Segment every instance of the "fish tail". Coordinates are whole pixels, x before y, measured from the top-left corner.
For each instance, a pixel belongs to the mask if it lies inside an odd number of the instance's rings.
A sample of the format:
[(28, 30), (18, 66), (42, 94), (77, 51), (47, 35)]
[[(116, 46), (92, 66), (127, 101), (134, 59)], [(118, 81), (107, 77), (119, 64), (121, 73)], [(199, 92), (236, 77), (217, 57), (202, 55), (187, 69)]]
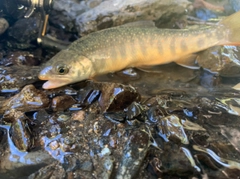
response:
[(227, 45), (240, 45), (240, 11), (237, 12), (227, 17), (219, 22), (219, 25), (223, 25), (226, 29), (226, 30), (230, 31), (228, 33), (228, 35), (227, 43), (228, 44), (224, 43), (225, 45), (229, 44)]

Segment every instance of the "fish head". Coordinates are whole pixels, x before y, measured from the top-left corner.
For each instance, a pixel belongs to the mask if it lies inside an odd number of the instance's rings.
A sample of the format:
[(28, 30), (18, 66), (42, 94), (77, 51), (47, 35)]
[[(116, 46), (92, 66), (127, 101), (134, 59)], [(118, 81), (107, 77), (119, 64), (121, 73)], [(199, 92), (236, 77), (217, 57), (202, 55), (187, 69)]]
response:
[[(39, 80), (48, 80), (43, 85), (44, 90), (45, 89), (51, 89), (63, 86), (70, 84), (86, 79), (90, 77), (91, 70), (92, 65), (90, 60), (84, 56), (79, 55), (75, 54), (69, 54), (69, 52), (63, 50), (51, 59), (45, 64), (43, 68), (40, 72), (38, 76)], [(70, 58), (65, 58), (68, 57)]]

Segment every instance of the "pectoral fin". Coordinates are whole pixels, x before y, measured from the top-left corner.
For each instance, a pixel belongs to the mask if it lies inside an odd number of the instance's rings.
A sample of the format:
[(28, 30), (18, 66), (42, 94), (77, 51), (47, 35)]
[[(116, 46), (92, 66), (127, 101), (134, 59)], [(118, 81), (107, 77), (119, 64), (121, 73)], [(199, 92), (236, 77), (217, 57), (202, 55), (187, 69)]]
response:
[(239, 91), (240, 89), (240, 83), (238, 83), (238, 84), (232, 87), (234, 89)]
[(192, 54), (185, 56), (180, 58), (180, 59), (174, 61), (179, 65), (190, 69), (198, 69), (200, 68), (197, 63), (196, 60), (197, 54)]
[(163, 73), (162, 68), (161, 70), (162, 65), (158, 65), (154, 66), (147, 66), (135, 67), (138, 69), (144, 72), (151, 73)]

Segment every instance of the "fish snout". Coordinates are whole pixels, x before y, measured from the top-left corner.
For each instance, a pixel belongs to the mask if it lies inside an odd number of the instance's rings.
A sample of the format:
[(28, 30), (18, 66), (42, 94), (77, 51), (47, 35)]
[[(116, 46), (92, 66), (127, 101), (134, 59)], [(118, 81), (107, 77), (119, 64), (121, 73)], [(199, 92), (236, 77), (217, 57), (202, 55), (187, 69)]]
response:
[(50, 73), (51, 73), (52, 68), (50, 65), (49, 67), (45, 67), (45, 68), (41, 70), (38, 76), (39, 79), (42, 80), (48, 80), (51, 75)]

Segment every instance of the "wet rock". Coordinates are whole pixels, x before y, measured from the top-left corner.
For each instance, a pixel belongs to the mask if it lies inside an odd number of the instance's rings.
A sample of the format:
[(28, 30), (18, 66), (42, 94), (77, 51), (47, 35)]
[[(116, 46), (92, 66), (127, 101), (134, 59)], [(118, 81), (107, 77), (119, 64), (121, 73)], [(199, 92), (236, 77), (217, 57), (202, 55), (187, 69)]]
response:
[[(97, 158), (99, 159), (95, 161), (95, 171), (98, 179), (99, 178), (110, 179), (114, 168), (114, 158), (112, 156), (108, 156), (108, 155), (101, 158)], [(101, 165), (98, 164), (101, 163)]]
[(18, 3), (22, 1), (16, 1), (2, 0), (0, 5), (1, 11), (1, 16), (3, 15), (8, 16), (9, 19), (9, 16), (15, 19), (21, 18), (25, 15), (27, 10), (29, 9), (25, 8), (18, 8), (22, 6), (20, 5), (22, 4)]
[(35, 48), (36, 46), (32, 44), (28, 43), (24, 43), (16, 42), (15, 40), (11, 40), (10, 38), (10, 40), (6, 42), (6, 44), (8, 48), (17, 49), (25, 50), (28, 49)]
[(48, 136), (43, 136), (41, 139), (41, 141), (44, 146), (45, 151), (47, 151), (52, 157), (53, 158), (57, 160), (62, 163), (64, 163), (65, 159), (66, 156), (69, 155), (74, 154), (71, 152), (69, 152), (70, 148), (70, 146), (66, 145), (64, 145), (64, 138), (62, 141), (62, 136), (61, 134), (57, 134), (59, 135), (51, 136), (51, 138), (47, 137)]
[(45, 93), (41, 91), (36, 89), (33, 85), (26, 85), (21, 91), (21, 92), (3, 102), (2, 105), (0, 112), (0, 113), (4, 113), (6, 110), (13, 109), (24, 112), (37, 110), (38, 109), (42, 109), (48, 107), (49, 103), (49, 100)]
[(39, 80), (37, 76), (40, 70), (40, 68), (38, 67), (32, 67), (16, 66), (12, 66), (10, 67), (1, 67), (0, 70), (0, 91), (3, 93), (15, 92), (21, 89), (21, 87), (25, 86), (25, 85), (33, 83)]
[(163, 175), (161, 170), (162, 164), (161, 160), (158, 158), (160, 157), (154, 156), (151, 158), (150, 157), (149, 163), (147, 167), (147, 170), (150, 172), (148, 173), (154, 174), (152, 175), (159, 177), (157, 178), (162, 178), (162, 174)]
[(37, 39), (38, 35), (40, 22), (40, 18), (35, 17), (31, 17), (29, 18), (19, 19), (13, 26), (9, 28), (8, 35), (12, 37), (16, 40), (21, 43), (26, 43), (26, 44), (31, 42), (32, 41)]
[(32, 117), (34, 122), (39, 124), (45, 121), (49, 118), (49, 114), (45, 111), (47, 110), (42, 109), (44, 110), (40, 110), (34, 113), (33, 112), (33, 117)]
[[(145, 105), (149, 106), (156, 107), (156, 105), (158, 105), (164, 108), (168, 107), (167, 106), (167, 104), (170, 100), (170, 95), (168, 94), (160, 94), (162, 95), (157, 95), (153, 97), (149, 98), (145, 101), (144, 102)], [(168, 92), (172, 93), (169, 91), (168, 91)]]
[(208, 89), (212, 89), (218, 85), (219, 85), (221, 80), (219, 74), (215, 74), (211, 72), (208, 71), (208, 70), (205, 70), (201, 71), (201, 74), (199, 82), (201, 86), (202, 86)]
[(67, 175), (63, 167), (56, 162), (55, 162), (51, 164), (50, 164), (47, 166), (42, 168), (36, 172), (32, 174), (27, 178), (30, 179), (44, 179), (53, 178), (57, 178), (62, 179), (60, 178), (65, 178)]
[[(50, 117), (49, 117), (47, 121), (44, 121), (46, 122), (42, 124), (45, 124), (44, 129), (46, 130), (42, 130), (40, 134), (40, 135), (42, 138), (41, 143), (48, 143), (52, 142), (47, 139), (49, 138), (53, 138), (57, 136), (61, 133), (62, 129), (60, 123), (56, 121), (56, 117), (55, 115)], [(60, 138), (59, 136), (58, 138)], [(45, 139), (46, 137), (46, 141)]]
[(222, 157), (214, 152), (214, 151), (208, 148), (206, 148), (199, 146), (193, 145), (193, 147), (196, 151), (200, 151), (207, 154), (211, 157), (212, 161), (215, 161), (217, 164), (229, 169), (235, 169), (240, 170), (240, 164), (235, 158), (232, 160), (230, 160), (226, 158)]
[(199, 53), (198, 52), (197, 62), (200, 66), (214, 73), (218, 73), (222, 76), (230, 77), (239, 76), (240, 76), (240, 64), (239, 60), (240, 56), (239, 47), (233, 46), (216, 46), (203, 51)]
[[(170, 175), (187, 176), (191, 175), (197, 171), (200, 172), (200, 170), (195, 164), (195, 161), (194, 164), (195, 166), (192, 166), (192, 164), (185, 152), (179, 147), (175, 145), (166, 145), (163, 153), (162, 154), (160, 159), (162, 163), (161, 170), (164, 174), (168, 174), (168, 176)], [(192, 160), (194, 159), (192, 158), (191, 158)]]
[(125, 119), (126, 118), (126, 114), (122, 112), (106, 112), (105, 114), (104, 112), (104, 117), (111, 121), (116, 122), (123, 122)]
[(2, 34), (8, 29), (9, 25), (6, 19), (2, 18), (0, 18), (0, 36)]
[(232, 128), (224, 127), (226, 126), (221, 126), (221, 134), (227, 138), (228, 140), (237, 151), (240, 152), (240, 140), (239, 135), (240, 137), (240, 132), (238, 128), (236, 127)]
[(77, 102), (81, 104), (79, 105), (84, 108), (87, 107), (93, 103), (97, 100), (98, 100), (99, 97), (101, 93), (99, 89), (97, 89), (90, 83), (89, 83), (84, 87), (82, 88), (78, 91), (76, 99), (79, 101)]
[(26, 120), (27, 118), (27, 117), (24, 113), (20, 111), (16, 111), (15, 109), (11, 109), (11, 110), (6, 111), (3, 116), (3, 121), (9, 123), (13, 123), (15, 120), (20, 119)]
[(180, 141), (183, 144), (189, 144), (188, 138), (186, 134), (179, 118), (175, 115), (170, 115), (172, 116), (167, 116), (161, 119), (161, 122), (158, 126), (159, 134), (167, 143), (169, 140), (172, 140), (176, 142)]
[(150, 144), (150, 140), (149, 135), (144, 129), (132, 133), (129, 137), (129, 139), (126, 145), (125, 145), (122, 157), (116, 176), (117, 179), (129, 178), (134, 178), (138, 176), (141, 165), (147, 153)]
[(140, 96), (134, 88), (129, 85), (125, 85), (113, 83), (98, 83), (100, 84), (95, 84), (100, 88), (101, 92), (101, 95), (98, 102), (101, 108), (102, 112), (108, 111), (117, 111), (122, 110), (130, 105), (132, 102), (140, 99)]
[(52, 101), (51, 107), (53, 110), (54, 111), (63, 111), (67, 109), (72, 106), (72, 105), (76, 103), (76, 102), (73, 98), (73, 97), (66, 95), (61, 95), (63, 96), (58, 96), (53, 98)]
[(149, 121), (153, 123), (156, 123), (160, 121), (161, 119), (161, 118), (165, 117), (166, 113), (165, 115), (165, 111), (164, 109), (159, 107), (160, 106), (152, 106), (147, 112), (147, 116)]
[[(14, 178), (25, 177), (37, 170), (38, 167), (44, 166), (53, 162), (53, 159), (43, 150), (37, 150), (29, 152), (24, 151), (20, 151), (14, 144), (10, 136), (10, 126), (4, 125), (0, 125), (1, 129), (6, 129), (6, 136), (5, 134), (6, 139), (1, 141), (1, 148), (0, 148), (2, 156), (1, 155), (0, 169), (0, 173), (1, 177), (6, 178)], [(19, 130), (15, 128), (14, 130)]]
[(57, 121), (62, 122), (68, 121), (70, 118), (70, 116), (68, 115), (62, 114), (58, 116)]
[(195, 131), (206, 131), (206, 129), (205, 129), (196, 123), (190, 121), (186, 119), (187, 120), (181, 120), (181, 124), (183, 125), (184, 129)]
[(85, 117), (86, 114), (85, 111), (79, 111), (72, 114), (72, 120), (74, 120), (83, 121)]
[(51, 98), (53, 98), (57, 96), (66, 95), (73, 96), (77, 95), (77, 90), (74, 89), (70, 87), (66, 86), (58, 88), (55, 89), (47, 90), (44, 92)]
[(33, 142), (30, 129), (28, 126), (28, 124), (29, 118), (22, 112), (14, 110), (16, 109), (12, 109), (8, 111), (3, 115), (3, 121), (8, 123), (12, 123), (10, 128), (9, 131), (10, 137), (15, 146), (19, 149), (17, 150), (25, 151), (29, 151), (29, 150), (32, 146), (32, 142)]
[(2, 60), (1, 60), (0, 64), (5, 66), (16, 65), (20, 66), (23, 65), (32, 66), (39, 65), (40, 63), (40, 59), (34, 56), (34, 54), (29, 53), (31, 52), (25, 51), (14, 51), (16, 52), (12, 52), (7, 55), (7, 57), (6, 57)]
[(10, 132), (10, 135), (13, 142), (18, 149), (22, 151), (29, 151), (29, 150), (32, 146), (32, 140), (29, 127), (28, 126), (27, 119), (25, 118), (24, 120), (23, 116), (24, 117), (22, 113), (22, 116), (18, 116), (20, 117), (14, 120), (16, 121), (13, 122), (9, 132)]
[[(240, 102), (239, 98), (219, 98), (215, 100), (214, 107), (217, 108), (220, 113), (222, 112), (222, 110), (223, 110), (230, 114), (237, 115), (235, 116), (240, 116)], [(222, 109), (221, 110), (220, 110), (218, 109)]]
[(130, 120), (134, 118), (144, 121), (145, 121), (146, 117), (144, 109), (144, 107), (138, 103), (134, 102), (125, 110), (127, 110), (127, 114), (126, 115), (128, 120)]
[(88, 161), (84, 161), (86, 162), (82, 163), (80, 168), (81, 170), (91, 172), (93, 170), (93, 166), (92, 162)]

